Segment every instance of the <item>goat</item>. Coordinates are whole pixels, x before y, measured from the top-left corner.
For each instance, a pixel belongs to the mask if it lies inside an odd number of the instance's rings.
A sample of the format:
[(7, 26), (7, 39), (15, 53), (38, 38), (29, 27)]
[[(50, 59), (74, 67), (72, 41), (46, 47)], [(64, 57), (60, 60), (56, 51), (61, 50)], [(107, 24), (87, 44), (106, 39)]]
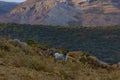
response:
[(54, 61), (56, 62), (58, 60), (62, 60), (63, 62), (63, 64), (65, 64), (67, 60), (68, 56), (68, 54), (67, 53), (63, 54), (58, 53), (54, 53), (53, 57), (54, 55)]

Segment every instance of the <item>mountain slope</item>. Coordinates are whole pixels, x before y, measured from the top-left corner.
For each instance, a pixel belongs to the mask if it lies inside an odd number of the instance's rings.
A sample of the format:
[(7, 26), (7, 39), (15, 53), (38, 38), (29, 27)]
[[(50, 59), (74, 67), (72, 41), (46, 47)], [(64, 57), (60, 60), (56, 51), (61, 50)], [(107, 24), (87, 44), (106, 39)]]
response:
[(55, 6), (57, 2), (56, 2), (53, 0), (45, 0), (47, 1), (41, 0), (29, 0), (25, 2), (12, 11), (11, 12), (10, 14), (6, 15), (8, 21), (10, 21), (15, 22), (13, 21), (20, 23), (25, 23), (34, 24), (38, 24), (36, 23), (40, 24), (43, 19), (48, 15), (45, 14), (47, 14), (49, 10)]
[(23, 3), (18, 7), (10, 12), (10, 14), (4, 16), (2, 20), (0, 22), (14, 22), (18, 23), (33, 24), (41, 24), (48, 25), (59, 26), (57, 25), (66, 26), (105, 26), (116, 25), (120, 25), (120, 21), (119, 23), (120, 17), (120, 13), (119, 0), (29, 0)]
[(8, 13), (17, 6), (20, 4), (16, 3), (4, 2), (0, 1), (0, 15), (4, 15), (4, 14)]

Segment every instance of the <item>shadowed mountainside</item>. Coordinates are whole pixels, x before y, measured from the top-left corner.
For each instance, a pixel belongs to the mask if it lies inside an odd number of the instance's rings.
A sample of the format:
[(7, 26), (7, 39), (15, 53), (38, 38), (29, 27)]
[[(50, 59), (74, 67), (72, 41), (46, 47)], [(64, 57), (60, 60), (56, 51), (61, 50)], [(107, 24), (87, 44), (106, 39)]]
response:
[(7, 14), (8, 13), (19, 5), (18, 3), (11, 3), (13, 2), (9, 3), (11, 2), (6, 2), (0, 1), (0, 16), (3, 15)]

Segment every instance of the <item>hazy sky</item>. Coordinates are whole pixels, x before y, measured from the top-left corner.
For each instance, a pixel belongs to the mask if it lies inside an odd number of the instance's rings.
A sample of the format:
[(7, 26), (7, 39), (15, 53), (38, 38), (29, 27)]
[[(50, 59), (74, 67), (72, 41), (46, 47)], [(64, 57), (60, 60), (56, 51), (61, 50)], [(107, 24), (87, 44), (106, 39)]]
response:
[(1, 1), (12, 2), (22, 2), (27, 0), (0, 0)]

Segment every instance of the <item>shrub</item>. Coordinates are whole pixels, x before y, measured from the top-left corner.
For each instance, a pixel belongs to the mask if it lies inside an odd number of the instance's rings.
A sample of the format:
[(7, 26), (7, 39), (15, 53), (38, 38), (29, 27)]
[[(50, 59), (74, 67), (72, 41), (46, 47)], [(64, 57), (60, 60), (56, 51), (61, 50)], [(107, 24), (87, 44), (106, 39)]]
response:
[(39, 43), (32, 39), (27, 39), (26, 42), (28, 45), (35, 45), (36, 44), (37, 45)]
[(1, 51), (0, 49), (0, 58), (4, 57), (8, 54), (4, 51)]

